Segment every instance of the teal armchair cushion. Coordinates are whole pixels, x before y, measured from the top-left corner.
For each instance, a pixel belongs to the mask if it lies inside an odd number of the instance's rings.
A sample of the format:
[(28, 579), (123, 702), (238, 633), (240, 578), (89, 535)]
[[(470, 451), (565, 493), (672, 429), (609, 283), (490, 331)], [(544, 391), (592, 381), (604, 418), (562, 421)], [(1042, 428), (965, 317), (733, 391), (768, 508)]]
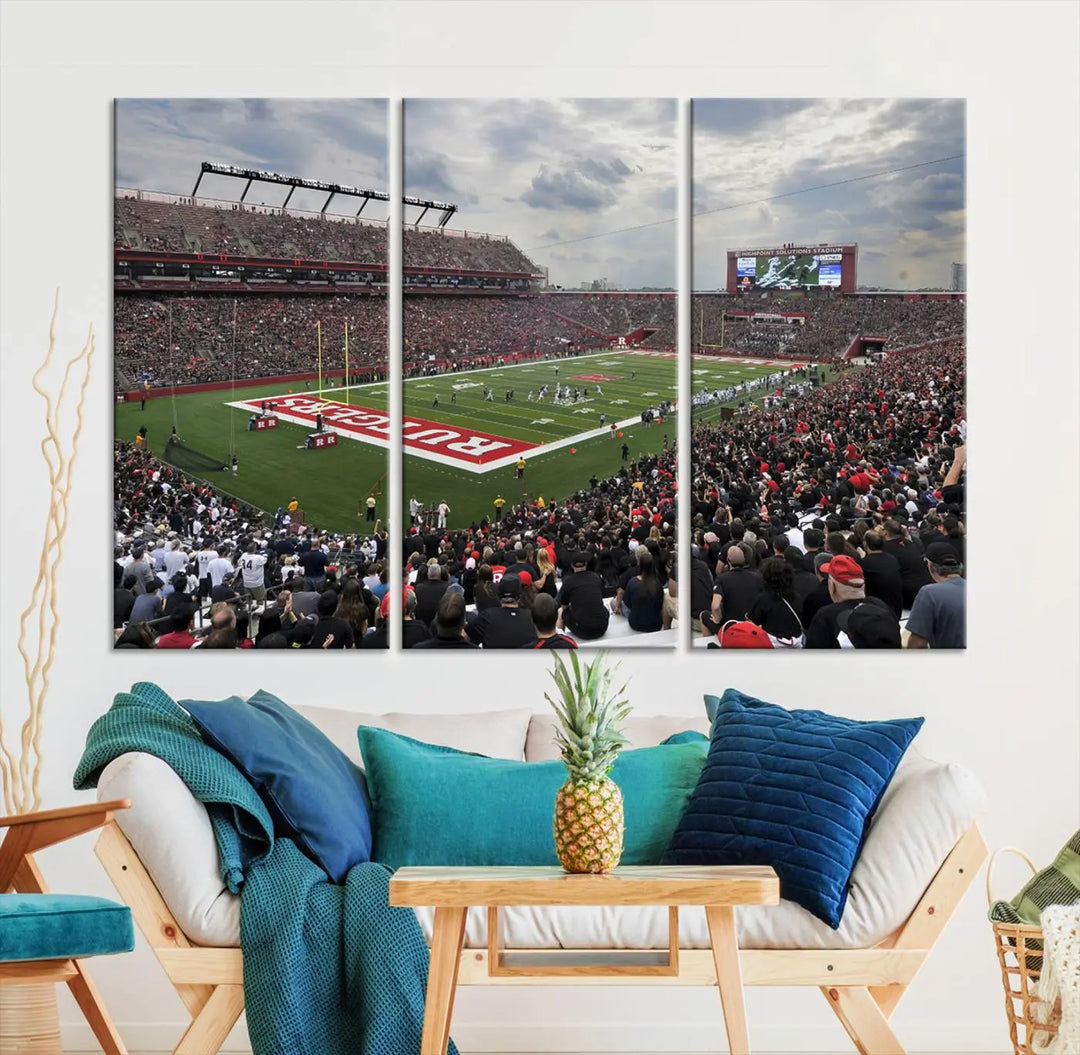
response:
[[(409, 865), (444, 866), (559, 866), (552, 833), (556, 793), (568, 775), (562, 761), (526, 762), (491, 758), (424, 743), (380, 729), (360, 726), (358, 733), (373, 810), (373, 859), (394, 869)], [(708, 743), (702, 736), (695, 741), (621, 752), (610, 775), (619, 786), (624, 798), (625, 838), (622, 865), (658, 864), (676, 828), (704, 767)]]
[(135, 946), (130, 908), (102, 898), (79, 895), (0, 893), (0, 962), (73, 958), (129, 952)]

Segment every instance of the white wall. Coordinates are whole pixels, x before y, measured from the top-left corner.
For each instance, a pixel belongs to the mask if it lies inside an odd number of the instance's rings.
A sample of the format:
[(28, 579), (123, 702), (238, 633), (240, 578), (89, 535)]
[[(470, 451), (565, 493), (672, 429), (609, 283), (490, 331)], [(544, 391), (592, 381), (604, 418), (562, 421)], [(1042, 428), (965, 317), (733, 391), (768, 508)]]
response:
[[(88, 726), (131, 681), (152, 678), (177, 695), (246, 692), (263, 685), (289, 700), (358, 709), (479, 710), (517, 700), (540, 706), (541, 657), (326, 657), (126, 654), (107, 652), (101, 628), (107, 616), (110, 477), (111, 97), (119, 95), (696, 94), (969, 96), (971, 497), (969, 650), (964, 655), (627, 655), (637, 707), (696, 715), (703, 691), (731, 685), (790, 706), (815, 705), (857, 717), (925, 714), (922, 751), (969, 765), (987, 785), (994, 807), (984, 826), (990, 844), (1017, 843), (1044, 862), (1080, 823), (1077, 631), (1077, 126), (1076, 9), (1065, 5), (690, 5), (503, 5), (485, 9), (478, 25), (452, 4), (287, 9), (258, 5), (5, 5), (2, 48), (2, 216), (0, 526), (5, 557), (0, 625), (3, 715), (9, 726), (25, 712), (25, 689), (16, 644), (18, 614), (32, 590), (45, 507), (43, 472), (36, 450), (43, 414), (28, 385), (44, 345), (54, 286), (62, 287), (61, 350), (79, 347), (91, 320), (100, 339), (61, 582), (62, 626), (47, 712), (45, 804), (53, 807), (77, 799), (69, 783)], [(721, 1044), (718, 1001), (710, 991), (522, 991), (461, 994), (454, 1035), (473, 1046), (576, 1050), (704, 1050)], [(897, 1014), (897, 1029), (913, 1050), (1005, 1050), (1002, 1000), (981, 894), (974, 890)], [(106, 999), (135, 1047), (175, 1043), (183, 1010), (142, 944), (134, 954), (96, 966)], [(762, 1049), (847, 1050), (817, 993), (752, 991), (748, 1002)], [(57, 889), (107, 894), (111, 891), (85, 839), (43, 855), (45, 872)], [(212, 55), (212, 29), (224, 27), (243, 42)], [(61, 1014), (81, 1039), (75, 1006), (65, 1003)]]

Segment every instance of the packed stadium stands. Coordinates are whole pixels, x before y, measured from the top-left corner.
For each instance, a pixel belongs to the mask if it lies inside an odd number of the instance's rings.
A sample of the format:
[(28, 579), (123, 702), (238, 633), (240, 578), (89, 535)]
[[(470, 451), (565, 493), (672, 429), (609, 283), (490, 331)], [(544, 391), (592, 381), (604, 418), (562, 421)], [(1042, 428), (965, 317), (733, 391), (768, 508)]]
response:
[[(387, 263), (386, 225), (342, 216), (298, 213), (229, 203), (178, 203), (119, 196), (114, 215), (114, 241), (117, 248), (175, 253), (201, 253), (291, 260), (295, 258), (358, 263)], [(403, 249), (405, 267), (432, 267), (532, 275), (538, 271), (537, 266), (509, 240), (496, 236), (411, 226), (404, 228)]]
[[(569, 641), (610, 646), (672, 644), (672, 624), (676, 611), (675, 526), (676, 513), (675, 450), (630, 462), (611, 478), (589, 480), (589, 486), (556, 503), (509, 506), (497, 523), (486, 519), (461, 530), (438, 529), (435, 518), (421, 512), (404, 537), (405, 578), (417, 595), (417, 608), (405, 638), (406, 648), (427, 640), (423, 647), (453, 647), (454, 634), (442, 634), (435, 614), (444, 594), (461, 591), (467, 638), (480, 648), (575, 647)], [(540, 643), (531, 613), (539, 594), (548, 594), (559, 610), (560, 644)]]
[(116, 248), (190, 254), (199, 253), (282, 259), (296, 258), (385, 263), (387, 258), (387, 235), (385, 226), (345, 217), (294, 213), (220, 202), (220, 208), (205, 204), (184, 204), (118, 197), (114, 208), (114, 241)]
[(404, 298), (404, 357), (407, 362), (433, 355), (447, 359), (481, 353), (500, 355), (518, 352), (559, 352), (568, 344), (586, 341), (591, 336), (585, 327), (560, 317), (546, 308), (544, 297), (445, 296), (418, 294)]
[[(343, 294), (259, 293), (233, 297), (219, 293), (141, 294), (126, 292), (116, 297), (114, 317), (114, 361), (118, 390), (134, 388), (135, 379), (147, 374), (155, 385), (200, 383), (229, 380), (233, 375), (235, 335), (235, 376), (240, 380), (316, 370), (316, 322), (322, 322), (324, 366), (327, 371), (344, 367), (343, 327), (348, 322), (350, 334), (350, 366), (385, 365), (387, 353), (386, 304), (383, 298)], [(448, 360), (480, 354), (559, 353), (569, 344), (582, 345), (596, 340), (595, 324), (607, 325), (605, 332), (614, 335), (632, 332), (623, 328), (630, 313), (621, 302), (606, 301), (587, 309), (589, 324), (567, 318), (569, 310), (581, 311), (587, 295), (572, 306), (546, 296), (517, 297), (420, 294), (404, 298), (404, 361), (425, 360), (431, 355)], [(674, 315), (673, 301), (667, 300), (668, 309), (651, 315)], [(167, 349), (171, 314), (172, 353)], [(655, 336), (643, 343), (659, 346)], [(558, 312), (547, 306), (556, 300)]]
[[(937, 581), (926, 561), (949, 576), (962, 576), (964, 560), (965, 502), (963, 472), (966, 457), (965, 342), (959, 339), (927, 349), (889, 355), (866, 368), (852, 367), (837, 380), (820, 387), (801, 385), (753, 413), (725, 421), (695, 423), (692, 433), (693, 536), (703, 589), (691, 607), (698, 627), (710, 635), (730, 619), (776, 619), (761, 625), (777, 638), (805, 636), (806, 647), (838, 647), (836, 633), (825, 633), (815, 621), (817, 610), (830, 604), (828, 568), (822, 569), (818, 553), (851, 558), (847, 579), (889, 607), (899, 648), (901, 621), (911, 612), (921, 630), (926, 616), (915, 608), (919, 591)], [(788, 562), (788, 572), (774, 564), (762, 567), (772, 557)], [(933, 647), (963, 647), (954, 640), (932, 642)], [(750, 611), (762, 593), (770, 593), (757, 611)], [(743, 552), (732, 559), (728, 549), (741, 543)], [(916, 644), (927, 640), (924, 632), (914, 634)]]
[(383, 297), (351, 295), (260, 294), (235, 297), (221, 294), (147, 295), (127, 293), (116, 296), (114, 311), (114, 365), (118, 389), (132, 388), (136, 379), (147, 374), (156, 386), (227, 380), (234, 376), (244, 379), (313, 371), (317, 364), (316, 323), (320, 321), (323, 335), (323, 367), (327, 370), (344, 368), (344, 325), (349, 325), (350, 368), (385, 364), (387, 353), (386, 303)]
[[(924, 344), (933, 340), (960, 336), (964, 333), (965, 305), (963, 298), (912, 297), (901, 294), (865, 294), (770, 298), (763, 300), (759, 297), (698, 294), (693, 295), (691, 336), (695, 347), (714, 347), (760, 355), (766, 354), (820, 361), (838, 358), (845, 353), (856, 335), (885, 337), (884, 350), (891, 350)], [(768, 318), (755, 320), (753, 314), (766, 315), (789, 314), (805, 317), (805, 324), (780, 324)]]
[(494, 272), (506, 272), (532, 275), (539, 271), (538, 266), (508, 239), (484, 234), (470, 234), (449, 230), (406, 226), (403, 231), (403, 258), (405, 267), (432, 267)]
[(119, 441), (114, 444), (114, 629), (118, 648), (386, 648), (387, 535), (376, 522), (368, 535), (333, 534), (298, 525), (298, 511), (279, 510), (273, 519), (156, 459), (150, 452)]

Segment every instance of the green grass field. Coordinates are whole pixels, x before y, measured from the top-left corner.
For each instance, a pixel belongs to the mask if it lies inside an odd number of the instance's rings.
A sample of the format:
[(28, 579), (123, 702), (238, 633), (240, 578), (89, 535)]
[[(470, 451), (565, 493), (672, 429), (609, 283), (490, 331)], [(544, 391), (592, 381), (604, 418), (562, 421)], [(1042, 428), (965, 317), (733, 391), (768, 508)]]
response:
[[(450, 526), (461, 526), (494, 512), (493, 501), (500, 493), (510, 504), (542, 495), (548, 500), (562, 498), (585, 484), (592, 474), (602, 477), (619, 471), (623, 441), (630, 447), (630, 459), (663, 449), (665, 433), (670, 444), (676, 441), (675, 419), (646, 428), (639, 423), (642, 409), (677, 397), (676, 359), (671, 357), (620, 352), (606, 352), (582, 357), (409, 380), (405, 386), (404, 409), (406, 416), (546, 445), (601, 427), (600, 416), (606, 415), (606, 425), (632, 418), (634, 423), (621, 429), (622, 438), (613, 440), (608, 433), (550, 451), (534, 450), (523, 453), (527, 463), (524, 481), (517, 481), (513, 464), (479, 474), (405, 454), (402, 479), (406, 503), (413, 494), (426, 505), (436, 505), (444, 498), (451, 507)], [(556, 382), (590, 392), (577, 403), (562, 406), (553, 402)], [(543, 402), (528, 402), (530, 389), (536, 396), (545, 383), (550, 389)], [(483, 401), (484, 386), (491, 386), (494, 402)], [(505, 403), (505, 393), (514, 389), (514, 403)], [(431, 406), (437, 394), (440, 407)]]
[[(184, 445), (226, 462), (232, 448), (238, 457), (238, 475), (229, 472), (207, 473), (203, 477), (214, 486), (271, 513), (295, 495), (300, 500), (308, 522), (321, 528), (344, 532), (361, 530), (365, 521), (356, 515), (369, 488), (379, 486), (386, 492), (387, 451), (365, 443), (342, 440), (338, 446), (319, 450), (300, 450), (310, 429), (284, 422), (275, 430), (246, 432), (249, 413), (227, 406), (233, 398), (228, 390), (177, 396), (174, 404), (178, 431)], [(118, 439), (132, 441), (140, 425), (147, 424), (149, 447), (157, 457), (170, 460), (164, 451), (173, 423), (173, 399), (163, 397), (149, 400), (143, 413), (137, 403), (117, 404), (115, 411), (115, 434)], [(280, 396), (290, 387), (280, 385), (237, 388), (235, 400)], [(377, 510), (379, 517), (386, 515), (386, 500), (384, 492)], [(202, 475), (183, 468), (190, 475)], [(305, 391), (302, 383), (295, 390)]]
[[(634, 418), (617, 441), (606, 435), (585, 439), (546, 453), (526, 452), (525, 492), (532, 498), (560, 499), (585, 485), (591, 475), (610, 476), (620, 469), (622, 443), (629, 445), (631, 460), (675, 442), (677, 425), (674, 417), (646, 429), (638, 420), (642, 408), (677, 396), (676, 359), (629, 352), (606, 352), (590, 356), (407, 380), (403, 406), (406, 416), (536, 443), (552, 444), (597, 427), (602, 412), (608, 422)], [(366, 522), (357, 514), (370, 487), (380, 488), (378, 515), (385, 518), (387, 451), (343, 436), (336, 448), (301, 450), (309, 428), (284, 422), (275, 430), (246, 432), (248, 412), (227, 405), (235, 396), (225, 390), (149, 400), (143, 412), (138, 403), (118, 404), (115, 411), (116, 438), (132, 440), (141, 424), (147, 424), (151, 451), (168, 460), (165, 447), (174, 419), (184, 445), (226, 463), (235, 450), (240, 471), (199, 473), (214, 486), (269, 512), (298, 496), (310, 524), (342, 532), (362, 530)], [(516, 480), (513, 465), (480, 473), (411, 456), (406, 448), (403, 469), (403, 525), (411, 495), (430, 506), (444, 499), (451, 506), (450, 526), (462, 526), (493, 512), (492, 501), (500, 492), (509, 504), (522, 500), (522, 481)], [(774, 371), (774, 367), (698, 359), (693, 363), (693, 389), (721, 387)], [(384, 384), (351, 388), (349, 403), (383, 411), (387, 407), (388, 387)], [(553, 406), (557, 364), (561, 383), (591, 390), (589, 399), (569, 406)], [(237, 388), (235, 400), (255, 400), (285, 395), (288, 385)], [(545, 403), (528, 402), (527, 393), (549, 384)], [(573, 379), (586, 374), (612, 378), (599, 382), (604, 396), (595, 395), (597, 381)], [(327, 390), (323, 398), (346, 402), (344, 389)], [(491, 386), (495, 402), (483, 401), (483, 386)], [(514, 388), (514, 403), (504, 403), (505, 392)], [(294, 391), (309, 391), (300, 383)], [(440, 407), (431, 407), (437, 394)]]

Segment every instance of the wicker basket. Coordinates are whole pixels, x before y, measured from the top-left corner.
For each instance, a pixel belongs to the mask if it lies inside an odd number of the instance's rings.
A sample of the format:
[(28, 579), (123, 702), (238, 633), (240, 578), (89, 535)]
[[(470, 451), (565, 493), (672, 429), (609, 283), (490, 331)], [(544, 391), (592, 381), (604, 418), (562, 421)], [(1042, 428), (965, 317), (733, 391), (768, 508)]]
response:
[[(1043, 961), (1043, 931), (1038, 925), (992, 922), (1005, 996), (1005, 1004), (1014, 1055), (1036, 1055), (1031, 1042), (1036, 1031), (1044, 1034), (1044, 1044), (1056, 1037), (1061, 1015), (1060, 1000), (1052, 1007), (1034, 997), (1033, 991), (1041, 973)], [(988, 906), (993, 904), (992, 879), (995, 864), (1001, 856), (1011, 854), (1020, 857), (1035, 875), (1037, 868), (1027, 855), (1014, 847), (1005, 847), (996, 851), (991, 858), (987, 869), (986, 886)]]

